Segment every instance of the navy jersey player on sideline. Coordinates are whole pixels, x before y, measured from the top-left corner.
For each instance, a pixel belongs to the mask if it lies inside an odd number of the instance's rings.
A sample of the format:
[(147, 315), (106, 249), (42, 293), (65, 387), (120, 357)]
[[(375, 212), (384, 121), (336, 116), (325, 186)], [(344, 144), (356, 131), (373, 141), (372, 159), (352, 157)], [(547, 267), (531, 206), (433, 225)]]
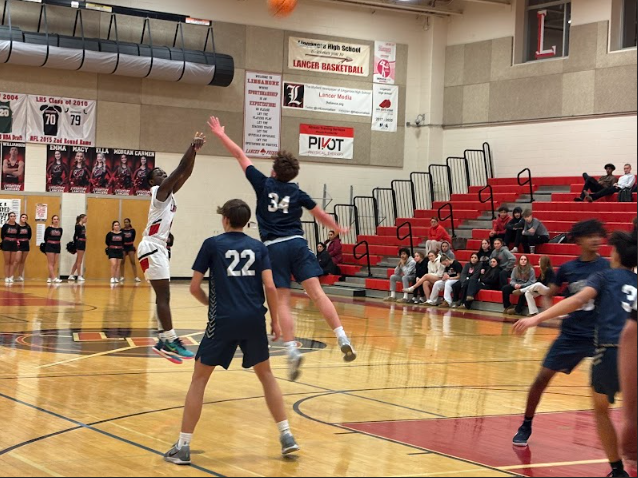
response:
[[(532, 433), (532, 422), (543, 393), (556, 373), (560, 372), (570, 374), (584, 358), (594, 356), (594, 334), (596, 318), (595, 307), (593, 301), (564, 319), (561, 325), (561, 333), (553, 343), (545, 358), (540, 371), (530, 389), (528, 395), (524, 421), (513, 440), (514, 446), (526, 446)], [(581, 250), (580, 257), (561, 266), (551, 287), (546, 302), (551, 305), (551, 298), (559, 293), (564, 284), (567, 284), (566, 296), (571, 297), (584, 288), (587, 280), (592, 274), (610, 268), (609, 262), (598, 254), (602, 240), (607, 235), (601, 221), (593, 219), (579, 222), (573, 226), (570, 234)]]
[(613, 246), (612, 255), (612, 269), (597, 272), (590, 277), (581, 291), (535, 317), (521, 320), (514, 325), (515, 333), (522, 333), (529, 328), (551, 319), (575, 312), (594, 303), (596, 310), (595, 345), (596, 349), (591, 372), (591, 380), (594, 408), (599, 436), (613, 471), (608, 476), (629, 476), (625, 470), (618, 448), (618, 439), (609, 412), (609, 405), (614, 403), (616, 394), (620, 391), (618, 368), (618, 345), (627, 317), (627, 313), (636, 299), (638, 277), (633, 270), (637, 264), (637, 244), (636, 231), (632, 234), (622, 231), (615, 231), (608, 242)]
[[(186, 400), (179, 440), (164, 456), (166, 461), (181, 465), (190, 464), (190, 442), (201, 413), (206, 385), (216, 365), (228, 369), (239, 346), (243, 354), (242, 367), (253, 368), (262, 385), (267, 404), (279, 430), (283, 456), (299, 450), (288, 424), (283, 397), (277, 381), (270, 368), (268, 340), (266, 326), (265, 292), (270, 310), (272, 328), (275, 340), (280, 336), (277, 312), (277, 292), (273, 279), (268, 251), (262, 243), (244, 234), (243, 230), (252, 215), (249, 207), (243, 200), (235, 199), (227, 202), (218, 211), (222, 216), (222, 222), (225, 233), (208, 239), (203, 243), (193, 266), (194, 273), (190, 288), (191, 294), (201, 303), (208, 306), (208, 323), (196, 357), (195, 369)], [(210, 271), (209, 295), (201, 288), (205, 274)]]
[(323, 271), (303, 236), (301, 221), (304, 208), (310, 211), (316, 220), (330, 229), (340, 232), (348, 232), (342, 228), (303, 191), (293, 181), (299, 173), (299, 161), (291, 155), (280, 151), (275, 157), (271, 177), (266, 176), (256, 169), (240, 147), (225, 134), (225, 129), (216, 117), (211, 117), (209, 124), (211, 130), (221, 141), (226, 148), (238, 161), (255, 191), (257, 198), (256, 214), (262, 241), (267, 246), (273, 266), (273, 273), (275, 284), (278, 290), (279, 311), (284, 341), (288, 354), (290, 380), (296, 380), (300, 374), (299, 369), (303, 359), (294, 336), (294, 324), (290, 307), (290, 293), (291, 275), (301, 284), (337, 337), (338, 344), (347, 362), (355, 360), (356, 353), (344, 331), (340, 319), (334, 306), (323, 290), (318, 278), (322, 275)]

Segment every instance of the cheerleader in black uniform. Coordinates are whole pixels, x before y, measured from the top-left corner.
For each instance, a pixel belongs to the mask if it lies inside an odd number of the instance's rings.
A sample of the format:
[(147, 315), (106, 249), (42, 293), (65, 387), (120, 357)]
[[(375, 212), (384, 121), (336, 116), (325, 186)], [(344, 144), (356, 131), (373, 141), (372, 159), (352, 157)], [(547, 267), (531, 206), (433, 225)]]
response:
[(110, 263), (111, 276), (110, 283), (115, 285), (121, 281), (117, 278), (124, 255), (124, 237), (119, 221), (113, 221), (112, 226), (112, 230), (106, 236), (107, 253)]
[(86, 214), (82, 214), (76, 217), (76, 222), (73, 241), (76, 249), (76, 260), (72, 268), (71, 273), (68, 278), (69, 281), (73, 281), (84, 282), (85, 280), (82, 274), (83, 262), (86, 249), (86, 225), (88, 218)]
[(140, 282), (137, 271), (137, 263), (135, 243), (136, 235), (136, 231), (132, 226), (131, 220), (128, 218), (124, 218), (124, 227), (122, 231), (124, 238), (124, 260), (121, 262), (119, 282), (124, 282), (125, 278), (125, 265), (127, 257), (130, 262), (136, 282)]
[(14, 270), (14, 274), (17, 276), (15, 280), (18, 282), (24, 282), (24, 274), (25, 264), (30, 251), (30, 241), (32, 237), (32, 231), (31, 227), (28, 223), (28, 215), (22, 214), (20, 217), (20, 221), (18, 225), (18, 251), (16, 255)]
[(61, 242), (63, 233), (63, 229), (60, 227), (60, 220), (58, 215), (53, 215), (51, 226), (47, 227), (45, 231), (44, 241), (45, 245), (45, 252), (47, 257), (49, 277), (46, 283), (61, 283), (57, 273), (57, 269), (61, 247)]
[(13, 276), (14, 266), (18, 249), (18, 225), (16, 221), (16, 215), (14, 212), (10, 212), (8, 216), (8, 221), (2, 226), (1, 235), (2, 243), (1, 248), (3, 252), (4, 260), (5, 284), (10, 284), (14, 282)]

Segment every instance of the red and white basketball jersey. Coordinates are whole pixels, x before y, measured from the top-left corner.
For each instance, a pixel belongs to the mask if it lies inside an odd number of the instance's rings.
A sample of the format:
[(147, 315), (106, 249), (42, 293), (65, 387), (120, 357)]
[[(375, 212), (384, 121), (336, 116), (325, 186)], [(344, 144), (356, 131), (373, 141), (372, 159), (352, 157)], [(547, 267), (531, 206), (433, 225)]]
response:
[(145, 237), (154, 238), (162, 241), (167, 242), (169, 237), (171, 227), (177, 208), (172, 192), (165, 201), (161, 203), (156, 197), (160, 186), (155, 186), (151, 188), (151, 203), (148, 218), (148, 223), (143, 235)]

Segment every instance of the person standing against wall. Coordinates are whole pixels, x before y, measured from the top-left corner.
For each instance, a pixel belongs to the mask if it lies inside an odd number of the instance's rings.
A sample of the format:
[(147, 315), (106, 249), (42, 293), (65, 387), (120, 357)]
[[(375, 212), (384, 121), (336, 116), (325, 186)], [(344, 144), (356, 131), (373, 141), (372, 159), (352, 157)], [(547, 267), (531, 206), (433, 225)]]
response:
[(73, 241), (76, 249), (76, 260), (72, 268), (71, 273), (68, 278), (69, 281), (74, 281), (85, 282), (82, 271), (83, 262), (86, 249), (86, 225), (88, 218), (86, 214), (82, 214), (76, 217), (76, 222)]
[(60, 219), (58, 215), (54, 215), (50, 226), (46, 228), (44, 239), (44, 251), (47, 257), (49, 278), (47, 280), (48, 284), (62, 282), (58, 276), (58, 272), (57, 269), (59, 261), (59, 256), (61, 252), (61, 243), (63, 232), (63, 228), (60, 227)]
[(15, 278), (16, 282), (24, 282), (24, 272), (26, 261), (30, 251), (30, 241), (32, 237), (32, 231), (31, 227), (28, 223), (28, 215), (23, 213), (20, 217), (20, 221), (18, 226), (18, 250), (14, 264), (14, 273), (17, 277)]
[(118, 276), (124, 255), (124, 236), (119, 221), (113, 221), (111, 231), (106, 236), (105, 241), (107, 248), (107, 254), (110, 264), (111, 277), (110, 282), (112, 284), (116, 284), (120, 282)]
[(8, 216), (8, 221), (2, 226), (1, 233), (2, 244), (1, 248), (3, 252), (4, 260), (5, 284), (10, 284), (14, 282), (13, 275), (15, 260), (18, 250), (18, 225), (16, 221), (16, 215), (14, 212), (10, 212)]

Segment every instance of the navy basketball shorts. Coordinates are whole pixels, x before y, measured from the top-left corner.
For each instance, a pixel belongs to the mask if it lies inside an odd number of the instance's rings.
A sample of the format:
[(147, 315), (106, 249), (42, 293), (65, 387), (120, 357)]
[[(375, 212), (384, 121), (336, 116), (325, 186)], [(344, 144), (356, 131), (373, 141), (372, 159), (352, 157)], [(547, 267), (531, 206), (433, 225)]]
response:
[(613, 347), (609, 348), (597, 348), (594, 357), (591, 372), (591, 384), (595, 392), (599, 394), (606, 395), (610, 404), (615, 403), (615, 396), (620, 390), (618, 363), (618, 348)]
[(323, 271), (319, 264), (315, 254), (309, 248), (307, 241), (301, 238), (297, 238), (268, 245), (267, 247), (271, 261), (274, 281), (277, 288), (290, 288), (292, 276), (297, 282), (301, 283), (309, 279), (319, 277), (323, 275)]
[(547, 354), (543, 363), (543, 367), (558, 372), (569, 374), (586, 358), (594, 356), (595, 350), (593, 339), (574, 338), (561, 334), (552, 345)]
[(242, 367), (248, 369), (269, 359), (269, 347), (267, 335), (264, 333), (241, 339), (234, 339), (226, 340), (217, 336), (210, 338), (205, 335), (200, 345), (196, 355), (195, 360), (200, 360), (202, 364), (209, 366), (221, 366), (225, 369), (228, 369), (234, 357), (238, 347), (241, 349), (243, 356)]

